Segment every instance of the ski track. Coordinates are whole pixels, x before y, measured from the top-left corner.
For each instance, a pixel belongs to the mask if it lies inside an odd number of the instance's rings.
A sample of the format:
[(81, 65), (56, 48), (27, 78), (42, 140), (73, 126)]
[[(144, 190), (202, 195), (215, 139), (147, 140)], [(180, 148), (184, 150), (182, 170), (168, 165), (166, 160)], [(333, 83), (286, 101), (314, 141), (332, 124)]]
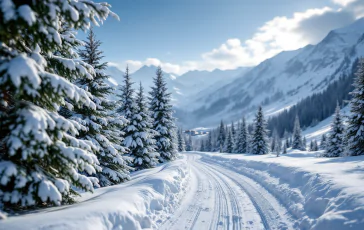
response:
[(294, 229), (292, 220), (286, 209), (278, 202), (276, 198), (256, 182), (221, 163), (205, 157), (201, 157), (196, 154), (186, 153), (185, 155), (190, 163), (191, 169), (191, 177), (190, 188), (180, 206), (171, 217), (159, 227), (163, 230), (187, 230), (191, 229), (200, 230), (206, 229), (213, 230), (218, 230), (225, 229), (229, 230), (250, 229)]

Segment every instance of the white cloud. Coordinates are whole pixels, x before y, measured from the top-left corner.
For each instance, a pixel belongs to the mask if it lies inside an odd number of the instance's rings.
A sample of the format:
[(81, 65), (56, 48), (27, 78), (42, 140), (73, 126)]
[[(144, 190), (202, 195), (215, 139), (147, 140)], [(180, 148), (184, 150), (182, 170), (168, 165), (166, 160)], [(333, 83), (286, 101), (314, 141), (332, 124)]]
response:
[(333, 3), (334, 1), (334, 3), (342, 6), (346, 6), (351, 3), (355, 2), (357, 0), (332, 0)]
[(331, 0), (341, 8), (335, 9), (328, 7), (309, 9), (303, 12), (296, 12), (290, 17), (283, 16), (274, 18), (263, 25), (257, 31), (249, 40), (242, 41), (237, 38), (233, 38), (229, 39), (219, 47), (205, 53), (201, 54), (201, 60), (186, 61), (180, 64), (174, 64), (162, 61), (156, 58), (148, 58), (144, 61), (136, 61), (130, 60), (126, 61), (131, 69), (135, 69), (139, 68), (143, 65), (150, 65), (161, 66), (166, 72), (178, 74), (182, 74), (190, 70), (212, 70), (217, 68), (222, 69), (232, 69), (243, 66), (249, 66), (256, 65), (282, 51), (297, 49), (309, 44), (314, 44), (322, 40), (329, 31), (349, 24), (364, 14), (364, 0)]

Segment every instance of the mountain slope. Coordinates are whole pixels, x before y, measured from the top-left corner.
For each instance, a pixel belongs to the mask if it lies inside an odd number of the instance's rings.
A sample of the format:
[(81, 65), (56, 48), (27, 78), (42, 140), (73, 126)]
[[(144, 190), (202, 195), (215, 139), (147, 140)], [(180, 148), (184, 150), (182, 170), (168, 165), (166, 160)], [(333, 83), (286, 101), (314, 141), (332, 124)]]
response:
[[(361, 19), (346, 27), (331, 31), (321, 42), (316, 45), (309, 45), (298, 50), (283, 52), (263, 62), (238, 79), (227, 85), (221, 87), (214, 92), (203, 96), (194, 103), (183, 109), (183, 118), (186, 126), (201, 126), (216, 125), (220, 119), (231, 120), (236, 120), (240, 118), (243, 113), (251, 117), (255, 111), (258, 105), (263, 105), (264, 109), (268, 116), (273, 115), (281, 111), (285, 108), (293, 105), (302, 99), (317, 92), (324, 90), (330, 82), (337, 80), (340, 76), (345, 75), (350, 73), (355, 59), (364, 55), (364, 44), (363, 40), (364, 26), (364, 19)], [(198, 123), (194, 123), (190, 121), (198, 121)]]
[[(173, 104), (180, 107), (186, 105), (187, 105), (197, 97), (211, 93), (222, 85), (230, 83), (243, 73), (247, 72), (251, 68), (247, 67), (245, 67), (232, 70), (221, 70), (217, 69), (213, 71), (190, 71), (180, 76), (171, 73), (163, 72), (168, 87), (172, 95)], [(135, 82), (134, 87), (138, 87), (140, 81), (148, 92), (153, 83), (153, 79), (155, 76), (157, 68), (156, 66), (148, 66), (144, 65), (138, 70), (131, 74), (132, 81)], [(124, 72), (113, 66), (109, 66), (105, 72), (110, 76), (111, 76), (108, 82), (111, 86), (116, 86), (122, 83)]]

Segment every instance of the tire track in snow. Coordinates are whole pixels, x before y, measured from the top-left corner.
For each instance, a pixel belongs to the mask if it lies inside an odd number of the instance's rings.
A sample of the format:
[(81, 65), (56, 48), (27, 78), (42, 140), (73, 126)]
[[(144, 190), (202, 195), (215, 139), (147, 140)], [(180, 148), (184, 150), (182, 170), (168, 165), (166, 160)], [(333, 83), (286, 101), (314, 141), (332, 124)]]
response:
[[(202, 207), (205, 205), (204, 201), (204, 196), (208, 191), (207, 196), (211, 195), (212, 190), (209, 190), (211, 184), (211, 179), (204, 174), (200, 174), (198, 169), (191, 163), (191, 172), (193, 172), (193, 175), (196, 175), (195, 179), (191, 182), (193, 185), (190, 184), (191, 191), (189, 193), (188, 198), (184, 198), (187, 200), (182, 201), (182, 204), (179, 210), (176, 210), (175, 215), (168, 220), (160, 226), (160, 229), (170, 230), (171, 229), (193, 229), (200, 217), (200, 214), (204, 211)], [(188, 204), (183, 204), (184, 201)], [(206, 224), (209, 224), (209, 220)]]
[(216, 175), (206, 168), (206, 167), (199, 165), (200, 166), (199, 168), (212, 178), (214, 179), (216, 191), (218, 195), (217, 198), (219, 202), (218, 203), (218, 214), (215, 223), (216, 221), (216, 229), (218, 229), (223, 225), (224, 221), (225, 220), (226, 220), (227, 228), (225, 229), (230, 229), (230, 219), (228, 204), (227, 196), (222, 186), (220, 180), (216, 179)]
[[(206, 165), (206, 167), (213, 167), (219, 172), (232, 180), (236, 184), (248, 195), (260, 216), (265, 229), (291, 229), (294, 227), (283, 217), (289, 213), (283, 206), (279, 205), (279, 202), (275, 199), (273, 195), (268, 192), (261, 186), (251, 179), (230, 169), (226, 169), (224, 165), (218, 162), (207, 159), (204, 159), (202, 164)], [(235, 179), (239, 177), (239, 180)]]
[[(221, 190), (224, 191), (223, 193), (226, 204), (230, 203), (230, 204), (232, 215), (228, 215), (229, 217), (229, 221), (228, 228), (229, 230), (230, 222), (232, 222), (232, 229), (241, 229), (242, 227), (241, 219), (242, 217), (242, 213), (240, 209), (240, 203), (237, 199), (237, 194), (230, 184), (226, 182), (226, 176), (225, 178), (215, 171), (208, 167), (206, 167), (206, 168), (216, 180), (218, 183)], [(224, 183), (224, 187), (228, 189), (223, 189), (222, 183), (223, 185)], [(229, 202), (227, 198), (227, 197), (229, 197)], [(226, 191), (229, 195), (227, 196)]]

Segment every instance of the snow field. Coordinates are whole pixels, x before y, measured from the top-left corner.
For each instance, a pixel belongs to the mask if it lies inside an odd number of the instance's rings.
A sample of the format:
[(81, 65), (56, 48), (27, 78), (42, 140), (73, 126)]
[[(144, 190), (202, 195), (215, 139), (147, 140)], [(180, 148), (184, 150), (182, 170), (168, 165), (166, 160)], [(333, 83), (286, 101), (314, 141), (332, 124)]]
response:
[(97, 189), (93, 194), (87, 193), (83, 193), (76, 204), (46, 209), (33, 213), (15, 217), (10, 217), (2, 221), (0, 225), (0, 229), (4, 229), (20, 230), (25, 228), (30, 230), (43, 229), (78, 229), (82, 230), (86, 229), (93, 230), (121, 229), (125, 230), (144, 229), (155, 229), (170, 216), (170, 215), (179, 205), (187, 190), (190, 176), (189, 169), (185, 159), (180, 159), (175, 161), (150, 170), (145, 170), (135, 173), (132, 180), (123, 184)]
[[(257, 183), (270, 193), (268, 194), (261, 193), (262, 197), (259, 201), (269, 198), (270, 194), (274, 196), (278, 201), (288, 212), (286, 216), (295, 220), (294, 227), (296, 229), (360, 229), (364, 229), (364, 188), (363, 184), (364, 174), (364, 156), (328, 159), (315, 157), (315, 154), (305, 152), (291, 151), (289, 154), (279, 157), (272, 155), (240, 155), (234, 154), (200, 153), (203, 156), (202, 161), (221, 167), (229, 167), (230, 170), (236, 173), (236, 178), (243, 176), (248, 177), (253, 182), (244, 181), (250, 183)], [(278, 204), (270, 203), (274, 208)], [(263, 215), (267, 215), (266, 210)], [(248, 195), (250, 191), (246, 191)]]

